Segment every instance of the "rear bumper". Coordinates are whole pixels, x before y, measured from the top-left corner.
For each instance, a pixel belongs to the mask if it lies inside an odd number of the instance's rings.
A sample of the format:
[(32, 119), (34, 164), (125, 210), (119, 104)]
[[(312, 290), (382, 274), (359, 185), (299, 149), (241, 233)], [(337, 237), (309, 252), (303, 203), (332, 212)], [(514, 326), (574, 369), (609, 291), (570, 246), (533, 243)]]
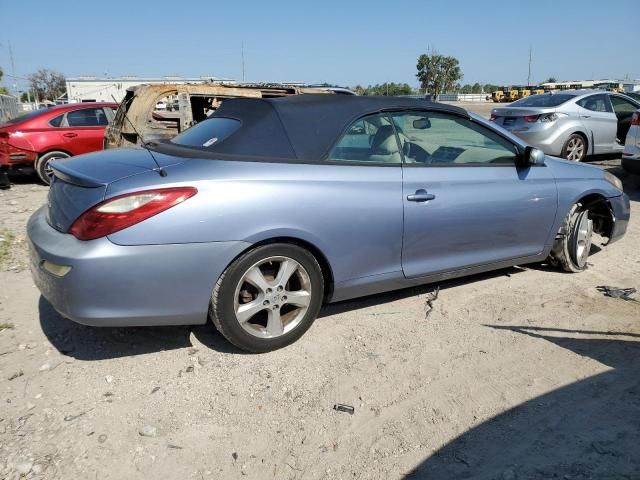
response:
[(31, 150), (25, 150), (7, 144), (0, 146), (0, 168), (5, 169), (10, 169), (15, 167), (19, 167), (27, 165), (33, 165), (37, 157), (37, 153)]
[(519, 137), (530, 145), (543, 151), (546, 155), (561, 156), (563, 147), (569, 134), (564, 131), (561, 131), (550, 129), (531, 131), (519, 131), (515, 129), (510, 132)]
[(614, 222), (610, 238), (608, 244), (612, 243), (623, 237), (626, 232), (630, 216), (630, 202), (629, 198), (625, 193), (619, 196), (610, 198), (608, 200), (612, 210), (614, 218)]
[[(244, 242), (224, 242), (131, 246), (115, 245), (105, 238), (89, 241), (82, 241), (53, 229), (46, 221), (45, 206), (34, 213), (27, 224), (32, 272), (35, 283), (43, 295), (61, 315), (79, 323), (95, 326), (131, 326), (201, 324), (206, 322), (211, 292), (218, 278), (229, 263), (250, 245)], [(44, 261), (71, 268), (64, 276), (54, 275), (44, 268)]]

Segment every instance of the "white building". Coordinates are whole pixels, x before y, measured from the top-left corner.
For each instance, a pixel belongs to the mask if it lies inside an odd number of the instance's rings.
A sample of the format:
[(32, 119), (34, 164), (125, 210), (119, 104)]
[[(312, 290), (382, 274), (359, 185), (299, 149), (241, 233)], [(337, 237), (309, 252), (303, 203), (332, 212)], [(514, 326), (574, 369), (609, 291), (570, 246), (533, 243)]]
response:
[(92, 77), (84, 77), (68, 78), (66, 82), (67, 96), (68, 102), (73, 103), (96, 101), (101, 102), (113, 102), (115, 97), (115, 102), (120, 102), (124, 97), (128, 88), (138, 85), (143, 84), (184, 83), (202, 83), (207, 81), (226, 82), (232, 82), (232, 80), (209, 77), (186, 78), (184, 77), (157, 77), (151, 78), (133, 77), (102, 78)]
[(542, 83), (541, 86), (545, 88), (554, 89), (571, 89), (594, 88), (601, 86), (620, 88), (628, 92), (640, 91), (640, 81), (636, 80), (626, 80), (604, 79), (600, 80), (583, 80), (567, 81), (551, 83)]

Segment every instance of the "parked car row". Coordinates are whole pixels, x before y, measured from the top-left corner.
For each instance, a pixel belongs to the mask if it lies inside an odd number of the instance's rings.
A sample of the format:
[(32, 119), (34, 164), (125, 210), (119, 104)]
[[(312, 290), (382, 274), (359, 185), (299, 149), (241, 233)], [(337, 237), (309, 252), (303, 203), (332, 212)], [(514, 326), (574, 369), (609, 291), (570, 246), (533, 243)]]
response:
[(579, 90), (557, 93), (548, 93), (530, 96), (517, 101), (506, 107), (494, 108), (491, 113), (491, 121), (521, 138), (530, 145), (537, 147), (547, 154), (580, 162), (588, 155), (620, 153), (624, 148), (625, 139), (631, 125), (631, 118), (635, 111), (640, 108), (640, 102), (622, 94), (595, 90)]
[[(323, 304), (515, 265), (546, 261), (572, 273), (586, 269), (594, 232), (613, 243), (625, 234), (631, 207), (618, 178), (597, 167), (551, 158), (505, 129), (463, 109), (419, 99), (311, 94), (274, 98), (228, 99), (209, 117), (166, 142), (145, 143), (144, 148), (120, 148), (51, 162), (52, 178), (48, 203), (32, 215), (27, 226), (34, 281), (44, 296), (63, 316), (84, 324), (100, 326), (203, 324), (209, 319), (232, 344), (251, 352), (265, 352), (291, 344), (309, 329)], [(526, 115), (558, 115), (564, 112), (546, 111)]]

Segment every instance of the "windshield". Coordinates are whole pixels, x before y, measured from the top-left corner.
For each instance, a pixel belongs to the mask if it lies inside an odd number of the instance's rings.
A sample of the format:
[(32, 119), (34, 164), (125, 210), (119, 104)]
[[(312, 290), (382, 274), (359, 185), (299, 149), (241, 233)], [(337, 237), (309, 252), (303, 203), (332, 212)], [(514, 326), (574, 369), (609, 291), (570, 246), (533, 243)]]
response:
[(512, 103), (511, 106), (524, 107), (557, 107), (575, 97), (569, 94), (541, 94), (527, 97)]
[(41, 110), (36, 110), (17, 117), (16, 117), (5, 122), (4, 125), (15, 124), (20, 122), (25, 121), (38, 116), (48, 111), (48, 109), (39, 109)]
[(239, 129), (241, 125), (240, 120), (222, 117), (214, 117), (201, 122), (188, 129), (171, 140), (172, 143), (180, 145), (198, 147), (210, 147), (220, 143)]

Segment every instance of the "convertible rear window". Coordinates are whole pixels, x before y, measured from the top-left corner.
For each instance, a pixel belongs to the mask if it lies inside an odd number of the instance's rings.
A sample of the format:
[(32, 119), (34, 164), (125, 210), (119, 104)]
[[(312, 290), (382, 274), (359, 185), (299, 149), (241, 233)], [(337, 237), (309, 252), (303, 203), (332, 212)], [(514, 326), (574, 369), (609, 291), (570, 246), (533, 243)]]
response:
[(240, 128), (241, 124), (240, 120), (222, 117), (214, 117), (201, 122), (188, 129), (171, 140), (172, 143), (185, 146), (198, 147), (202, 147), (206, 148), (219, 144), (234, 133)]
[(541, 94), (527, 97), (512, 103), (511, 106), (524, 107), (557, 107), (575, 97), (569, 94)]

